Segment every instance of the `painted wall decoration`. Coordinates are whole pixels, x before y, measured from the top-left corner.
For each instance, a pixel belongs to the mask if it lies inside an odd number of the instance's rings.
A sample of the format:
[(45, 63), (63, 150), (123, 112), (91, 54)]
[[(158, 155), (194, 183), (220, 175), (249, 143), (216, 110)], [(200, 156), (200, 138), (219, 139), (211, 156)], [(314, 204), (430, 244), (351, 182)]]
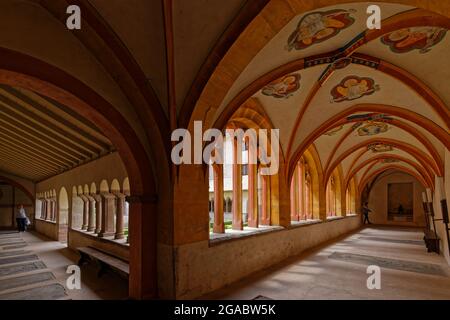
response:
[(262, 89), (262, 94), (268, 96), (272, 96), (276, 98), (284, 98), (286, 99), (293, 95), (294, 92), (300, 88), (300, 74), (291, 74), (278, 79), (267, 85)]
[(338, 9), (324, 12), (316, 12), (310, 13), (302, 17), (293, 33), (288, 38), (287, 50), (291, 51), (292, 49), (301, 50), (307, 48), (316, 43), (322, 42), (335, 36), (342, 30), (353, 24), (356, 20), (350, 14), (356, 11), (352, 9), (348, 10)]
[(386, 152), (393, 151), (393, 146), (391, 145), (380, 143), (373, 143), (375, 144), (368, 145), (367, 148), (368, 150), (373, 152), (376, 153)]
[(351, 75), (346, 77), (337, 85), (331, 90), (331, 102), (340, 102), (354, 100), (362, 97), (366, 95), (370, 95), (379, 90), (379, 86), (376, 84), (372, 78), (364, 77), (360, 77), (353, 75)]
[(392, 51), (396, 53), (405, 53), (414, 50), (418, 50), (422, 54), (430, 51), (432, 47), (439, 43), (444, 37), (447, 31), (448, 30), (440, 27), (423, 26), (419, 27), (404, 28), (390, 33), (381, 38), (382, 43), (389, 46)]
[(389, 128), (387, 124), (383, 122), (377, 122), (369, 121), (361, 127), (357, 129), (357, 132), (359, 136), (371, 136), (386, 132), (390, 129)]
[(342, 125), (337, 127), (336, 127), (332, 129), (331, 129), (324, 134), (328, 136), (333, 136), (337, 134), (338, 132), (342, 130), (344, 126)]

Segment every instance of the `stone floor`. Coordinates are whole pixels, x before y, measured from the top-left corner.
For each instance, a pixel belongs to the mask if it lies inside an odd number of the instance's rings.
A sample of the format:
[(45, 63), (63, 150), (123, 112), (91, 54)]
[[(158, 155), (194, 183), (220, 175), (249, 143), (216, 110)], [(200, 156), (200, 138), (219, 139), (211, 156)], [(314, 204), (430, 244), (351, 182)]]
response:
[(78, 255), (67, 248), (65, 244), (49, 240), (39, 235), (30, 232), (20, 234), (16, 232), (0, 231), (0, 300), (20, 300), (24, 299), (39, 300), (68, 300), (126, 299), (128, 283), (116, 275), (108, 273), (97, 279), (96, 269), (94, 265), (83, 266), (81, 273), (81, 290), (67, 290), (66, 285), (66, 280), (71, 275), (66, 273), (67, 267), (77, 263)]
[[(450, 268), (442, 256), (427, 252), (422, 241), (423, 233), (416, 229), (377, 227), (370, 227), (306, 253), (267, 270), (259, 272), (241, 281), (203, 297), (203, 299), (344, 299), (450, 299)], [(366, 269), (370, 265), (378, 265), (381, 269), (381, 290), (369, 290), (366, 283), (369, 276)]]

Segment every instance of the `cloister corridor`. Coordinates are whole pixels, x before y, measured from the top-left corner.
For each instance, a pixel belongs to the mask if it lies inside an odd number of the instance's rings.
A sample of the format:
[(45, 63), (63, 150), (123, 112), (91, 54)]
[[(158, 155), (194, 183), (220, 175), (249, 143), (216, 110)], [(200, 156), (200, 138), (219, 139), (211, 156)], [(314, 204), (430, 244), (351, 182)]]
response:
[[(368, 227), (354, 233), (341, 237), (268, 269), (262, 271), (241, 281), (202, 297), (202, 299), (227, 299), (234, 300), (269, 299), (282, 300), (365, 299), (392, 299), (396, 300), (413, 299), (450, 299), (450, 268), (443, 257), (436, 254), (430, 256), (424, 247), (422, 239), (423, 235), (421, 230), (408, 228), (378, 227)], [(365, 284), (369, 275), (366, 268), (370, 265), (379, 265), (381, 269), (381, 290), (369, 290)]]
[[(450, 0), (0, 0), (0, 300), (115, 300), (201, 303), (203, 299), (270, 299), (450, 299), (450, 217), (447, 204), (450, 194)], [(367, 288), (367, 266), (381, 267), (381, 290)], [(81, 268), (81, 290), (74, 290), (65, 282), (71, 275), (67, 269), (75, 264)]]

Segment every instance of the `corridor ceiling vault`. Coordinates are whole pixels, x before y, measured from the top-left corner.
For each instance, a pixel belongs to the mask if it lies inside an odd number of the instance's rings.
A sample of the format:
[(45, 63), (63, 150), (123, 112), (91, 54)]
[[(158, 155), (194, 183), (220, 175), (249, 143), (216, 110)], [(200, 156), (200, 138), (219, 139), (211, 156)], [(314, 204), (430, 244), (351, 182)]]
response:
[(0, 85), (0, 170), (36, 181), (55, 175), (114, 151), (114, 148), (109, 140), (101, 134), (95, 126), (66, 107), (48, 98), (27, 90)]
[(388, 3), (379, 3), (382, 15), (382, 30), (366, 30), (367, 3), (346, 3), (315, 9), (297, 14), (296, 9), (304, 7), (297, 1), (270, 1), (240, 36), (219, 64), (201, 95), (194, 112), (194, 117), (205, 116), (212, 127), (221, 126), (249, 99), (264, 110), (273, 126), (280, 129), (281, 148), (287, 162), (288, 175), (292, 175), (296, 163), (308, 147), (313, 146), (317, 151), (326, 182), (336, 168), (340, 167), (346, 184), (354, 177), (361, 188), (367, 179), (378, 173), (392, 168), (413, 174), (430, 187), (434, 187), (434, 175), (442, 176), (445, 147), (449, 148), (450, 94), (446, 81), (450, 76), (450, 67), (446, 60), (450, 48), (449, 19), (422, 9), (407, 5)]

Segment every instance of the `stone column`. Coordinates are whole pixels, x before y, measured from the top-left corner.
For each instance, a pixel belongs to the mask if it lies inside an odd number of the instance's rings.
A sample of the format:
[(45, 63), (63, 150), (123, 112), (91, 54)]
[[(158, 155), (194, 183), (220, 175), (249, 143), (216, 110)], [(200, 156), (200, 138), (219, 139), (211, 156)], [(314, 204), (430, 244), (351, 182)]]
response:
[(47, 199), (43, 198), (41, 200), (41, 210), (40, 219), (45, 219), (46, 207), (46, 200)]
[(304, 198), (304, 186), (303, 188), (304, 182), (304, 166), (303, 159), (301, 159), (298, 163), (298, 173), (297, 177), (298, 181), (298, 199), (297, 208), (298, 216), (299, 220), (305, 219)]
[(233, 140), (233, 163), (232, 167), (233, 173), (233, 194), (232, 213), (233, 219), (232, 226), (233, 230), (243, 230), (242, 207), (242, 165), (238, 163), (238, 152), (241, 152), (241, 150), (238, 150), (238, 145), (237, 140), (235, 137)]
[(101, 193), (102, 201), (102, 223), (101, 230), (98, 236), (101, 237), (108, 237), (114, 235), (114, 217), (115, 195), (108, 193)]
[[(248, 216), (248, 226), (250, 227), (257, 228), (259, 223), (258, 211), (257, 194), (257, 164), (252, 164), (248, 163), (248, 204), (247, 208)], [(250, 148), (248, 152), (250, 153)], [(250, 160), (250, 155), (248, 157)]]
[(119, 193), (115, 193), (117, 203), (116, 212), (116, 224), (115, 239), (123, 239), (124, 237), (124, 222), (125, 204), (126, 196), (123, 194)]
[(213, 164), (214, 184), (214, 218), (213, 233), (223, 233), (225, 232), (223, 203), (224, 199), (223, 172), (223, 165), (219, 164)]
[(96, 214), (95, 207), (95, 201), (94, 197), (90, 196), (86, 196), (86, 199), (87, 197), (89, 203), (88, 222), (87, 231), (90, 232), (94, 232), (95, 230), (95, 212)]
[(269, 180), (268, 176), (262, 176), (261, 183), (262, 181), (262, 195), (261, 204), (262, 208), (261, 219), (261, 223), (264, 225), (269, 225), (271, 224), (268, 206), (269, 204), (269, 194), (270, 196), (269, 187)]
[(46, 199), (46, 209), (45, 220), (51, 220), (52, 204), (52, 203), (51, 199)]
[(81, 230), (87, 230), (88, 226), (88, 218), (89, 206), (89, 202), (88, 198), (84, 195), (80, 195), (81, 200), (82, 198), (83, 204), (83, 214), (82, 225)]
[(102, 212), (102, 199), (100, 195), (98, 194), (92, 195), (92, 196), (95, 200), (95, 209), (96, 215), (95, 228), (94, 233), (98, 234), (101, 232)]
[(56, 222), (57, 221), (58, 209), (58, 202), (56, 198), (53, 201), (53, 210), (52, 221)]
[(293, 221), (297, 221), (299, 220), (297, 206), (297, 200), (296, 195), (297, 197), (297, 177), (298, 179), (296, 172), (294, 172), (291, 182), (290, 187), (290, 206), (291, 220)]

